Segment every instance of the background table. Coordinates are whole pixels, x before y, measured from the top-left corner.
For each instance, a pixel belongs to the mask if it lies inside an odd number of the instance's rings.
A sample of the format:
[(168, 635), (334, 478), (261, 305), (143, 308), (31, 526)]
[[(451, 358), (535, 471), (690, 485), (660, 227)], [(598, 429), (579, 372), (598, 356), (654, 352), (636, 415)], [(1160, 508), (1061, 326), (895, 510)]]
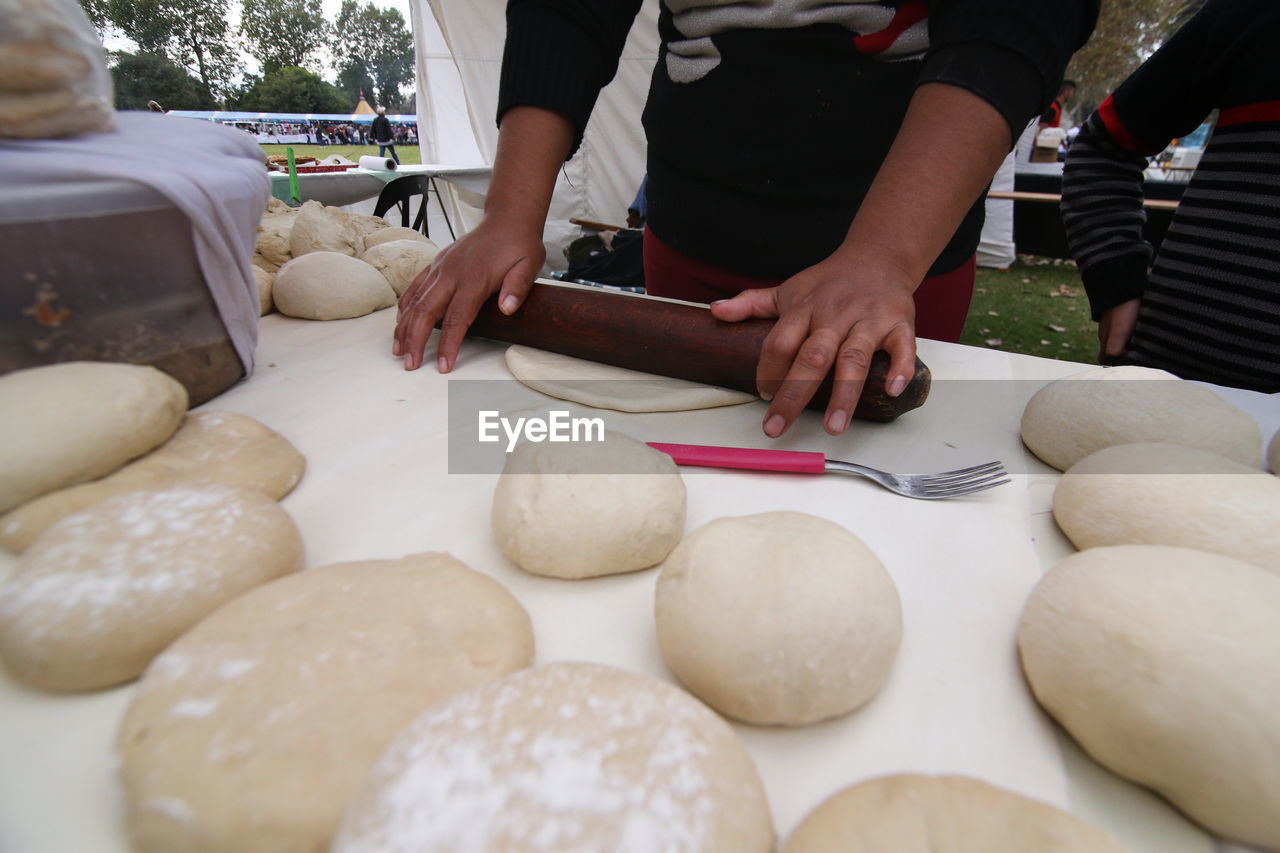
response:
[[(486, 193), (493, 167), (481, 165), (410, 164), (400, 166), (394, 170), (370, 170), (356, 167), (342, 172), (302, 173), (298, 175), (300, 193), (303, 201), (314, 199), (331, 206), (343, 206), (378, 196), (386, 184), (399, 177), (419, 175), (443, 179), (480, 194)], [(288, 173), (271, 171), (272, 194), (283, 202), (290, 199)]]
[[(538, 662), (590, 659), (673, 681), (658, 652), (653, 616), (654, 570), (592, 580), (564, 581), (531, 576), (506, 561), (492, 539), (488, 519), (496, 473), (450, 474), (448, 449), (473, 439), (478, 425), (466, 418), (466, 403), (480, 401), (510, 417), (561, 411), (603, 417), (607, 426), (645, 440), (822, 450), (829, 456), (901, 471), (943, 470), (1002, 458), (1014, 473), (1014, 483), (976, 496), (939, 502), (912, 501), (853, 478), (685, 469), (689, 530), (715, 518), (783, 509), (811, 512), (849, 527), (877, 553), (898, 585), (904, 607), (904, 642), (888, 683), (866, 707), (837, 720), (795, 729), (734, 725), (761, 769), (779, 837), (785, 839), (805, 814), (831, 793), (858, 780), (894, 771), (967, 774), (1062, 807), (1112, 831), (1138, 853), (1209, 853), (1214, 842), (1153, 794), (1121, 781), (1088, 760), (1035, 704), (1019, 671), (1014, 632), (1026, 595), (1055, 556), (1071, 551), (1047, 515), (1047, 496), (1057, 475), (1026, 453), (1017, 435), (1021, 407), (1045, 381), (1085, 366), (923, 341), (919, 349), (936, 377), (929, 403), (891, 424), (856, 423), (844, 437), (827, 436), (816, 413), (806, 412), (784, 439), (772, 443), (760, 432), (764, 403), (686, 413), (628, 414), (600, 411), (552, 400), (510, 380), (502, 362), (503, 345), (472, 339), (464, 345), (455, 373), (445, 377), (428, 368), (408, 374), (390, 353), (394, 310), (352, 320), (316, 323), (273, 315), (263, 318), (255, 375), (201, 408), (245, 412), (287, 436), (309, 460), (304, 480), (281, 503), (298, 523), (306, 543), (308, 567), (442, 549), (504, 584), (532, 615)], [(76, 695), (43, 694), (2, 677), (0, 692), (0, 851), (126, 852), (111, 739), (133, 687)], [(1273, 396), (1228, 392), (1258, 417), (1268, 435), (1280, 426), (1280, 405)], [(0, 578), (13, 562), (0, 557)]]

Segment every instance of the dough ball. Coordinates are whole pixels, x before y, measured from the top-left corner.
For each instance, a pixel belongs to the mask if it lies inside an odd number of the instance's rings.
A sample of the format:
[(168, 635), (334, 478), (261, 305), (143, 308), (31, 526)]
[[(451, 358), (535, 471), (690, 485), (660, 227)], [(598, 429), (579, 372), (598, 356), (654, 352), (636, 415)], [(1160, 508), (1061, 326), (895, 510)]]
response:
[(298, 209), (289, 238), (290, 251), (293, 258), (298, 258), (306, 254), (316, 252), (330, 252), (355, 257), (363, 248), (364, 232), (356, 226), (351, 215), (336, 207), (327, 207), (314, 200), (309, 200)]
[(22, 552), (50, 526), (65, 517), (88, 508), (111, 497), (144, 488), (161, 488), (180, 484), (220, 483), (257, 489), (275, 500), (287, 495), (302, 477), (306, 459), (281, 435), (245, 415), (230, 412), (204, 411), (188, 414), (179, 430), (162, 446), (99, 480), (48, 493), (0, 517), (0, 546), (14, 552)]
[(296, 525), (274, 500), (256, 491), (218, 484), (136, 491), (107, 500), (54, 524), (22, 555), (11, 578), (0, 589), (0, 654), (12, 674), (29, 684), (56, 690), (88, 690), (123, 683), (139, 676), (152, 658), (182, 633), (226, 601), (259, 584), (302, 567), (303, 547)]
[(903, 614), (896, 586), (875, 555), (856, 536), (834, 522), (797, 512), (775, 512), (715, 520), (691, 532), (666, 559), (657, 582), (655, 610), (659, 647), (668, 666), (694, 694), (724, 714), (755, 724), (801, 725), (846, 713), (867, 702), (887, 679), (901, 643)]
[(188, 404), (188, 394), (181, 384), (154, 367), (100, 362), (69, 362), (21, 370), (0, 377), (0, 513), (49, 491), (100, 477), (167, 440), (180, 425)]
[(1267, 458), (1269, 470), (1274, 474), (1280, 477), (1280, 431), (1277, 432), (1270, 441), (1267, 452)]
[(434, 246), (434, 242), (429, 240), (426, 236), (416, 229), (400, 226), (390, 226), (374, 231), (365, 236), (364, 247), (366, 252), (375, 246), (394, 241), (407, 240), (412, 240), (429, 243)]
[(1106, 447), (1137, 442), (1168, 442), (1207, 450), (1256, 468), (1260, 464), (1262, 435), (1254, 418), (1211, 391), (1161, 370), (1134, 366), (1098, 368), (1048, 383), (1031, 398), (1022, 414), (1021, 433), (1025, 445), (1045, 463), (1064, 471), (1091, 453)]
[(273, 310), (273, 301), (271, 293), (276, 273), (268, 271), (262, 267), (255, 264), (250, 266), (255, 281), (260, 307), (260, 316), (264, 316)]
[(352, 230), (360, 239), (355, 243), (356, 251), (356, 257), (360, 255), (365, 247), (368, 238), (391, 228), (390, 224), (382, 217), (369, 215), (349, 213), (344, 212), (348, 216)]
[(1056, 523), (1079, 549), (1122, 544), (1159, 544), (1195, 548), (1234, 557), (1280, 573), (1280, 479), (1204, 450), (1171, 444), (1146, 443), (1115, 446), (1096, 452), (1070, 468), (1058, 481), (1052, 500)]
[(1214, 833), (1265, 847), (1280, 847), (1280, 712), (1280, 578), (1241, 561), (1188, 549), (1154, 546), (1122, 546), (1092, 549), (1064, 559), (1045, 576), (1028, 599), (1017, 637), (1024, 671), (1037, 700), (1096, 760), (1118, 775), (1150, 787)]
[(966, 777), (901, 774), (873, 779), (848, 787), (828, 798), (801, 822), (783, 849), (785, 853), (968, 853), (1126, 853), (1126, 849), (1107, 833), (1045, 803)]
[(527, 571), (539, 575), (575, 579), (628, 572), (652, 566), (663, 560), (683, 535), (686, 510), (686, 491), (678, 469), (670, 457), (626, 435), (605, 430), (604, 441), (521, 443), (510, 453), (496, 487), (491, 516), (492, 531), (505, 556)]
[(284, 206), (284, 211), (269, 206), (259, 223), (254, 255), (251, 261), (254, 265), (272, 273), (293, 258), (290, 246), (292, 233), (298, 210)]
[(728, 725), (705, 707), (667, 682), (592, 663), (557, 663), (529, 669), (458, 696), (417, 718), (391, 744), (348, 809), (332, 853), (427, 853), (431, 851), (632, 851), (765, 853), (775, 848), (771, 819), (762, 784), (751, 757)]
[(350, 799), (394, 736), (425, 709), (452, 695), (514, 671), (532, 662), (534, 642), (529, 616), (501, 585), (445, 554), (425, 553), (398, 559), (337, 564), (296, 574), (258, 588), (226, 604), (165, 650), (145, 673), (117, 734), (130, 835), (138, 853), (198, 850), (231, 853), (326, 850)]
[(758, 399), (755, 395), (680, 379), (655, 375), (518, 345), (506, 349), (505, 362), (512, 375), (523, 384), (543, 394), (589, 406), (627, 412), (685, 411), (746, 403)]
[(365, 251), (362, 260), (381, 272), (398, 297), (403, 293), (421, 271), (430, 265), (440, 250), (435, 244), (425, 240), (395, 240), (378, 244)]
[(91, 68), (87, 56), (50, 42), (19, 41), (0, 44), (0, 91), (19, 93), (41, 93), (52, 90), (69, 88), (90, 74)]
[(381, 273), (368, 264), (347, 255), (324, 251), (311, 253), (296, 258), (279, 269), (271, 294), (278, 311), (288, 316), (316, 320), (333, 320), (357, 317), (392, 306), (396, 301), (396, 295)]

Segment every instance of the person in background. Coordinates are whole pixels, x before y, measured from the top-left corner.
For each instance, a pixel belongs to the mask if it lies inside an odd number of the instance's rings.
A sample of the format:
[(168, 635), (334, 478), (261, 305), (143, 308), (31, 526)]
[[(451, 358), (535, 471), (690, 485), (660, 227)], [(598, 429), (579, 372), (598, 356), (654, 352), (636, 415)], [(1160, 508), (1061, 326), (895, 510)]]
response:
[[(1077, 261), (1098, 329), (1101, 361), (1163, 368), (1183, 378), (1274, 393), (1280, 390), (1280, 179), (1280, 63), (1275, 58), (1280, 39), (1280, 5), (1272, 0), (1211, 0), (1089, 116), (1068, 153), (1063, 177), (1062, 215), (1071, 251)], [(1148, 157), (1162, 151), (1171, 139), (1191, 133), (1213, 109), (1221, 110), (1218, 121), (1157, 254), (1143, 238), (1143, 180)]]
[(386, 108), (381, 106), (377, 108), (377, 114), (371, 124), (371, 138), (379, 147), (379, 157), (386, 156), (385, 151), (389, 150), (391, 157), (398, 166), (400, 162), (396, 153), (394, 140), (390, 121), (386, 117)]
[(647, 203), (645, 193), (647, 174), (642, 180), (636, 195), (627, 212), (627, 228), (643, 228), (645, 222), (647, 210)]
[(1063, 114), (1067, 104), (1076, 94), (1076, 84), (1074, 80), (1064, 79), (1061, 84), (1057, 95), (1039, 119), (1037, 132), (1049, 128), (1061, 128)]
[[(1087, 39), (1097, 19), (1099, 0), (959, 0), (840, 2), (811, 0), (663, 0), (659, 10), (660, 51), (643, 117), (648, 142), (644, 266), (649, 293), (705, 302), (722, 322), (776, 316), (755, 372), (759, 391), (771, 403), (762, 428), (771, 438), (785, 433), (833, 366), (835, 381), (823, 424), (831, 435), (845, 431), (875, 350), (889, 351), (888, 392), (899, 395), (914, 374), (915, 334), (955, 341), (967, 315), (986, 187), (1022, 129), (1049, 105), (1070, 55)], [(403, 293), (392, 349), (411, 371), (421, 365), (428, 336), (438, 320), (442, 323), (436, 362), (441, 373), (453, 368), (463, 336), (485, 299), (496, 292), (503, 313), (517, 311), (545, 257), (541, 237), (559, 167), (576, 151), (600, 89), (613, 77), (639, 2), (602, 4), (593, 0), (510, 0), (498, 109), (499, 141), (483, 221), (444, 251)]]

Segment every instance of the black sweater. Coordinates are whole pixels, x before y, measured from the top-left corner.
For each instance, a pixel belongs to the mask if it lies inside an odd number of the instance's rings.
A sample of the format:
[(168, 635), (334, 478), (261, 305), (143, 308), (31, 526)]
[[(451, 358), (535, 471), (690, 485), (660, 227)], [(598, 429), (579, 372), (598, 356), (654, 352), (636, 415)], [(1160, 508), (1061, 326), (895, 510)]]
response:
[[(929, 2), (751, 2), (704, 4), (696, 0), (663, 0), (658, 21), (662, 45), (643, 118), (648, 140), (648, 226), (672, 248), (709, 263), (749, 275), (788, 276), (827, 257), (840, 244), (899, 127), (914, 87), (925, 82), (944, 82), (967, 88), (995, 106), (1009, 123), (1011, 141), (1056, 96), (1065, 64), (1092, 31), (1098, 0), (933, 0)], [(639, 0), (509, 0), (498, 118), (515, 105), (535, 105), (562, 112), (574, 121), (578, 142), (600, 89), (612, 78)], [(979, 200), (934, 266), (934, 274), (954, 269), (973, 255), (982, 226), (982, 204)]]
[[(1063, 219), (1095, 316), (1122, 302), (1141, 297), (1139, 319), (1125, 360), (1170, 371), (1182, 377), (1271, 392), (1280, 391), (1280, 62), (1280, 4), (1272, 0), (1210, 0), (1203, 10), (1164, 45), (1089, 118), (1069, 150), (1063, 177)], [(1172, 139), (1193, 131), (1216, 108), (1222, 112), (1155, 259), (1142, 237), (1144, 172), (1148, 156), (1163, 150)]]

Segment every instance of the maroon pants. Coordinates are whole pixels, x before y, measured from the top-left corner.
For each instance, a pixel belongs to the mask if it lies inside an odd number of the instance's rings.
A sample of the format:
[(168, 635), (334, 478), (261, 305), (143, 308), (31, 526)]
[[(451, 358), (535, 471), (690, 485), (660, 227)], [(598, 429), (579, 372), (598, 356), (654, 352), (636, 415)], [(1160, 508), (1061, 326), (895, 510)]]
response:
[[(660, 241), (650, 230), (645, 229), (643, 244), (643, 259), (647, 294), (705, 304), (731, 297), (746, 289), (767, 288), (780, 284), (784, 279), (740, 274), (725, 270), (679, 253)], [(948, 342), (958, 342), (970, 305), (976, 268), (976, 259), (971, 257), (966, 263), (948, 273), (925, 278), (914, 294), (916, 336)]]

